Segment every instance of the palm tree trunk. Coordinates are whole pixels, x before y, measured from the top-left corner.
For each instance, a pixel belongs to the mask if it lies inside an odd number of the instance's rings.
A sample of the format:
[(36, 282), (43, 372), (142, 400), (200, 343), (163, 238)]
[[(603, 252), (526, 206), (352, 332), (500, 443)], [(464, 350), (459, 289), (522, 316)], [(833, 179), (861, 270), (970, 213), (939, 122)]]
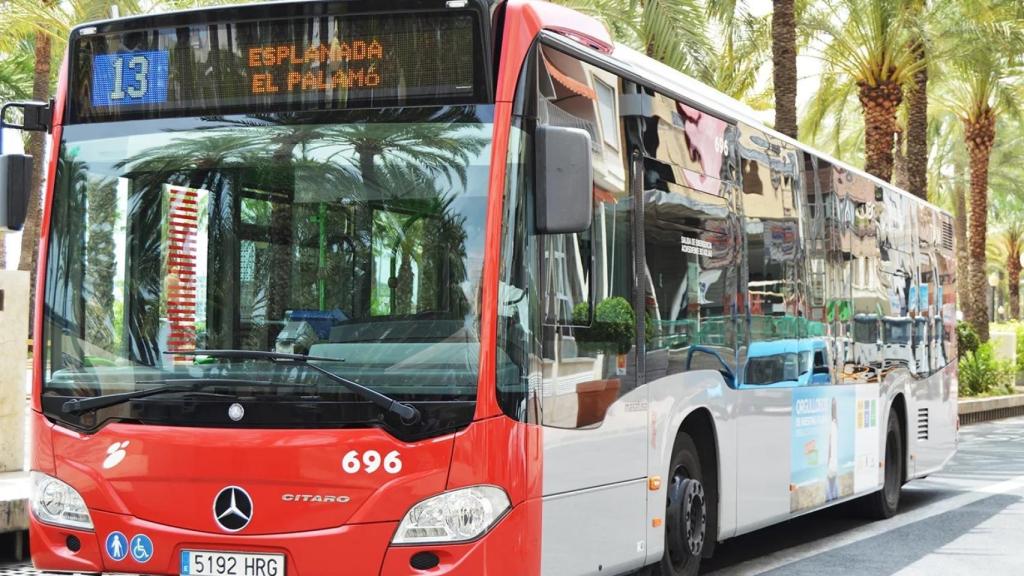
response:
[[(30, 310), (34, 310), (39, 234), (41, 211), (42, 188), (45, 174), (46, 133), (33, 131), (29, 139), (29, 153), (35, 159), (25, 224), (22, 232), (20, 257), (18, 268), (30, 272)], [(32, 99), (45, 102), (50, 96), (51, 49), (51, 39), (47, 33), (37, 32), (35, 36), (35, 63)], [(30, 334), (33, 327), (30, 320), (29, 324)]]
[(975, 329), (983, 342), (989, 339), (987, 300), (988, 286), (985, 273), (987, 221), (987, 186), (989, 162), (995, 136), (995, 116), (992, 109), (986, 106), (976, 117), (964, 119), (965, 137), (969, 158), (971, 174), (970, 187), (970, 213), (968, 243), (970, 266), (970, 288), (973, 305), (968, 320)]
[(859, 82), (859, 98), (863, 109), (865, 128), (866, 171), (887, 182), (891, 181), (893, 168), (893, 147), (896, 130), (896, 112), (903, 99), (902, 89), (899, 84), (890, 80), (886, 80), (876, 85)]
[(971, 292), (969, 288), (970, 269), (968, 253), (967, 234), (968, 218), (965, 189), (963, 183), (962, 167), (958, 161), (954, 166), (954, 196), (955, 228), (957, 259), (957, 292), (960, 308), (965, 318), (969, 318), (971, 314)]
[[(926, 66), (922, 66), (914, 75), (912, 83), (908, 96), (908, 114), (906, 138), (907, 183), (909, 192), (922, 199), (927, 201), (927, 164), (928, 160), (927, 127), (928, 119), (927, 115), (928, 103), (927, 89), (928, 77)], [(923, 42), (918, 42), (914, 49), (917, 62), (923, 62), (926, 57), (925, 46)]]
[(796, 105), (797, 88), (796, 41), (796, 23), (794, 7), (794, 0), (773, 0), (772, 31), (773, 80), (775, 98), (775, 129), (784, 134), (796, 139), (798, 131)]
[(1015, 242), (1007, 260), (1009, 303), (1010, 315), (1013, 320), (1020, 320), (1020, 288), (1019, 284), (1022, 268), (1020, 261), (1020, 245)]
[[(354, 209), (355, 230), (361, 231), (355, 254), (356, 262), (364, 262), (362, 270), (356, 275), (355, 298), (355, 309), (353, 313), (360, 319), (371, 316), (374, 266), (372, 239), (373, 213), (365, 200), (356, 203)], [(379, 182), (375, 159), (382, 151), (378, 143), (372, 142), (363, 142), (356, 145), (360, 173), (362, 177), (364, 194), (371, 195), (379, 188)]]
[(392, 314), (406, 315), (413, 313), (413, 284), (414, 278), (411, 266), (411, 246), (400, 246), (401, 256), (401, 262), (396, 277), (395, 288), (393, 294), (395, 301), (395, 305), (392, 310)]

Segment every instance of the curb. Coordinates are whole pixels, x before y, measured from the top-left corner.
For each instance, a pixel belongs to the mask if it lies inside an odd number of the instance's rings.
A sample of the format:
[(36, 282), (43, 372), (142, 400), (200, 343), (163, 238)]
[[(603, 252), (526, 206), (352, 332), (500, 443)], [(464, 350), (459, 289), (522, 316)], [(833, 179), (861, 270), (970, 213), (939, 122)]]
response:
[(1024, 415), (1024, 393), (1015, 395), (962, 400), (958, 401), (958, 412), (961, 425)]

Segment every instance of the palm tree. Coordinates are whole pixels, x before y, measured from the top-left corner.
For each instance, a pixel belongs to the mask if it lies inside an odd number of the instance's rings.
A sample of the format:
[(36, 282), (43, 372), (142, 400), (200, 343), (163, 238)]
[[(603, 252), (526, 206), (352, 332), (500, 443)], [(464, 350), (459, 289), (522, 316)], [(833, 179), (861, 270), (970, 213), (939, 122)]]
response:
[(970, 293), (968, 289), (969, 261), (967, 254), (967, 233), (968, 219), (966, 201), (967, 178), (966, 173), (967, 158), (962, 146), (962, 126), (955, 115), (936, 107), (930, 120), (928, 130), (928, 139), (931, 152), (927, 179), (929, 200), (954, 214), (954, 230), (956, 249), (956, 289), (959, 308), (966, 317), (971, 304)]
[(1020, 281), (1022, 269), (1021, 256), (1024, 249), (1024, 214), (1016, 213), (1016, 218), (1002, 222), (997, 226), (987, 248), (987, 261), (994, 263), (1001, 270), (1006, 270), (1010, 308), (1010, 317), (1016, 320), (1020, 319)]
[(23, 40), (11, 42), (9, 46), (0, 47), (0, 101), (5, 101), (27, 99), (31, 93), (33, 73), (33, 46), (28, 42)]
[(721, 47), (709, 54), (707, 69), (699, 79), (730, 97), (743, 102), (758, 110), (770, 109), (774, 104), (772, 87), (762, 87), (759, 81), (759, 71), (769, 60), (768, 48), (771, 44), (772, 28), (767, 18), (753, 16), (748, 13), (737, 13), (730, 16), (722, 16), (723, 29), (721, 36)]
[(1005, 121), (1005, 128), (991, 154), (991, 164), (994, 168), (989, 177), (989, 208), (990, 236), (987, 245), (987, 255), (990, 263), (995, 263), (999, 269), (1007, 273), (1011, 317), (1020, 320), (1019, 282), (1022, 270), (1021, 255), (1024, 250), (1024, 197), (1019, 194), (1020, 183), (1024, 176), (1024, 168), (1019, 161), (1019, 151), (1024, 142), (1021, 119), (1011, 119)]
[[(604, 22), (615, 40), (624, 43), (669, 66), (701, 78), (708, 73), (707, 58), (711, 51), (707, 31), (705, 5), (699, 0), (552, 0), (558, 3), (592, 16)], [(711, 5), (723, 3), (734, 6), (737, 0), (712, 0)]]
[[(996, 5), (987, 14), (987, 20), (964, 29), (961, 56), (953, 64), (946, 105), (961, 121), (970, 170), (970, 181), (968, 241), (968, 258), (971, 262), (969, 274), (969, 289), (973, 303), (984, 302), (987, 285), (984, 263), (986, 257), (989, 173), (990, 158), (996, 141), (997, 115), (1005, 112), (1018, 117), (1021, 102), (1019, 68), (1019, 50), (1024, 43), (1017, 32), (1007, 25), (1013, 18), (1012, 10), (1007, 4), (1002, 11)], [(988, 339), (988, 322), (985, 306), (970, 306), (968, 319), (984, 342)]]
[(820, 34), (825, 46), (821, 55), (825, 63), (821, 91), (811, 106), (805, 125), (814, 137), (827, 118), (837, 110), (843, 111), (855, 91), (862, 108), (864, 127), (865, 171), (891, 182), (893, 167), (893, 145), (897, 127), (897, 111), (903, 101), (903, 87), (924, 64), (917, 59), (913, 50), (909, 49), (913, 20), (899, 4), (890, 0), (824, 0), (820, 9), (807, 15), (807, 26)]

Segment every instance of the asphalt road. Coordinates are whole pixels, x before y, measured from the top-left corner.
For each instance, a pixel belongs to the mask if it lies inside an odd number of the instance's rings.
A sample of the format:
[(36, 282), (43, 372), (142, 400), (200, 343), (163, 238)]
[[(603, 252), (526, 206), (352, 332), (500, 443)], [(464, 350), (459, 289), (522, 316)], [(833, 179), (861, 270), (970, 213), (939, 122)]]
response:
[[(720, 576), (768, 574), (774, 576), (857, 576), (894, 575), (907, 576), (1024, 575), (1024, 417), (962, 427), (959, 454), (941, 474), (909, 483), (904, 489), (900, 513), (890, 520), (874, 522), (859, 519), (842, 507), (819, 512), (730, 540), (718, 547), (715, 558), (704, 565), (703, 574)], [(35, 573), (25, 567), (6, 565), (0, 557), (0, 576)]]
[(942, 473), (905, 485), (899, 514), (888, 520), (874, 522), (856, 518), (851, 510), (843, 508), (825, 510), (727, 541), (717, 548), (715, 558), (703, 567), (702, 573), (715, 576), (750, 575), (794, 576), (913, 575), (931, 576), (983, 574), (987, 576), (1024, 574), (1024, 417), (961, 427), (959, 452)]

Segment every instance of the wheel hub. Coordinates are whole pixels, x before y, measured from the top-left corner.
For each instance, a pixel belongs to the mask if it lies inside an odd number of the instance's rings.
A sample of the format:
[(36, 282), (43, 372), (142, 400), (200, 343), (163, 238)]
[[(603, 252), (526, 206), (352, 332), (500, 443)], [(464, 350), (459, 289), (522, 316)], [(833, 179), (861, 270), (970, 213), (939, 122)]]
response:
[(688, 478), (683, 484), (682, 515), (681, 519), (683, 539), (691, 556), (699, 557), (702, 551), (706, 532), (706, 502), (704, 490), (700, 482)]

